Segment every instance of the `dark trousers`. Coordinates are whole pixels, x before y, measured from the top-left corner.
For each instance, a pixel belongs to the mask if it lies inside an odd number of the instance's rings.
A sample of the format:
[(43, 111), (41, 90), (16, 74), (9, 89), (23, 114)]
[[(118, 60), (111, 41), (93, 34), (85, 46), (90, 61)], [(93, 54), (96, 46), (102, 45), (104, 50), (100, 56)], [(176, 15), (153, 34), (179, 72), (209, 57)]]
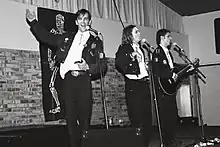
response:
[(144, 141), (146, 147), (147, 147), (150, 141), (151, 136), (152, 132), (152, 120), (151, 101), (151, 97), (150, 93), (149, 82), (147, 81), (130, 80), (126, 78), (125, 81), (125, 95), (128, 109), (128, 113), (129, 117), (132, 127), (139, 128), (141, 128), (141, 133), (143, 133)]
[[(81, 142), (83, 133), (87, 132), (89, 127), (91, 117), (92, 109), (92, 87), (90, 78), (88, 74), (77, 76), (79, 77), (74, 77), (69, 71), (65, 76), (62, 87), (62, 96), (64, 97), (65, 103), (65, 107), (67, 123), (69, 136), (71, 147), (80, 147)], [(79, 123), (79, 125), (78, 126), (77, 119)]]
[(170, 95), (163, 94), (163, 92), (162, 91), (158, 91), (157, 100), (158, 98), (158, 104), (159, 114), (161, 126), (162, 135), (163, 143), (165, 144), (169, 144), (173, 141), (176, 134), (177, 125), (177, 121), (178, 113), (176, 101), (176, 95), (168, 96)]

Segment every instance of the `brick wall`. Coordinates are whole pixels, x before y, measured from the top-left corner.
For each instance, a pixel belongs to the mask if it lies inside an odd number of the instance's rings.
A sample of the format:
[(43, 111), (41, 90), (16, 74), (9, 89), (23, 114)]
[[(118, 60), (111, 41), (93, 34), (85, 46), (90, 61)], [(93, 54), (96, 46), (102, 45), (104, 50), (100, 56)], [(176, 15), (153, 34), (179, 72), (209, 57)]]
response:
[[(0, 116), (0, 128), (16, 126), (32, 125), (39, 124), (47, 124), (44, 120), (42, 105), (41, 73), (40, 60), (40, 56), (39, 52), (35, 51), (14, 50), (10, 49), (0, 49)], [(120, 73), (117, 72), (114, 67), (114, 58), (108, 58), (108, 71), (106, 76), (104, 79), (104, 95), (107, 108), (107, 115), (111, 125), (128, 125), (129, 121), (127, 115), (127, 108), (125, 103), (124, 94), (124, 83), (123, 78)], [(91, 124), (94, 125), (101, 125), (105, 123), (103, 107), (102, 98), (100, 87), (100, 81), (98, 80), (93, 82), (93, 99), (94, 97), (93, 110)], [(56, 121), (51, 123), (57, 123)]]
[(42, 103), (41, 80), (40, 59), (38, 52), (26, 51), (16, 50), (0, 49), (0, 69), (1, 67), (0, 74), (0, 127), (10, 126), (14, 126), (28, 124), (36, 124), (44, 122), (43, 116)]
[[(108, 58), (108, 70), (106, 75), (104, 79), (104, 94), (106, 105), (108, 119), (112, 125), (127, 125), (129, 124), (129, 120), (127, 114), (127, 108), (125, 102), (124, 85), (124, 81), (123, 77), (120, 73), (116, 71), (114, 63), (114, 58)], [(100, 82), (99, 80), (93, 82), (93, 92), (94, 98), (93, 113), (92, 117), (91, 124), (96, 124), (102, 122), (103, 125), (104, 121), (104, 113), (103, 109), (102, 98), (100, 88)]]

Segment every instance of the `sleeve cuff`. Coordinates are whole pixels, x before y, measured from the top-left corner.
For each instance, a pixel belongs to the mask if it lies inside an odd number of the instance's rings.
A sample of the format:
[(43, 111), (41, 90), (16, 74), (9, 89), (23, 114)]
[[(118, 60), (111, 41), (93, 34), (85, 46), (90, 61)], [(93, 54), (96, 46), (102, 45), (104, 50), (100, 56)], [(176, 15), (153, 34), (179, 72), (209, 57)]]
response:
[(38, 21), (35, 19), (28, 24), (32, 27), (36, 25)]

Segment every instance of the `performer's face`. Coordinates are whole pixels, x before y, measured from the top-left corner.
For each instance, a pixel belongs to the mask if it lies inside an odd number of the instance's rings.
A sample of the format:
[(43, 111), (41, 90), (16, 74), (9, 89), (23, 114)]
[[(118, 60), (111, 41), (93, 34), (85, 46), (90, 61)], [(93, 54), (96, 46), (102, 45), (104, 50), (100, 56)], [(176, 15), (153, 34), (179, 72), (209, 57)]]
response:
[(91, 19), (90, 21), (87, 13), (84, 15), (80, 15), (78, 16), (76, 21), (76, 25), (78, 25), (78, 29), (82, 32), (88, 31), (87, 30), (87, 28), (85, 28), (91, 24)]
[(141, 40), (140, 32), (137, 27), (134, 27), (132, 30), (133, 43), (137, 43), (136, 44)]
[(172, 40), (171, 34), (169, 33), (168, 32), (165, 36), (161, 36), (161, 38), (164, 43), (164, 44), (166, 47), (170, 45)]

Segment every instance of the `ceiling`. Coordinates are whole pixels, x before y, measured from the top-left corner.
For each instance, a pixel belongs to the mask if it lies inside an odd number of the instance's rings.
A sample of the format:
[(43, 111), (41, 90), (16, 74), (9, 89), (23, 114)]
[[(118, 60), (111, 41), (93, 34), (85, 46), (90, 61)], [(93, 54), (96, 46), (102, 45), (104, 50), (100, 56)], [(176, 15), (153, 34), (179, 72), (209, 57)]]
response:
[(182, 16), (190, 16), (205, 13), (216, 11), (219, 11), (220, 9), (220, 0), (158, 0), (160, 1), (173, 10)]

